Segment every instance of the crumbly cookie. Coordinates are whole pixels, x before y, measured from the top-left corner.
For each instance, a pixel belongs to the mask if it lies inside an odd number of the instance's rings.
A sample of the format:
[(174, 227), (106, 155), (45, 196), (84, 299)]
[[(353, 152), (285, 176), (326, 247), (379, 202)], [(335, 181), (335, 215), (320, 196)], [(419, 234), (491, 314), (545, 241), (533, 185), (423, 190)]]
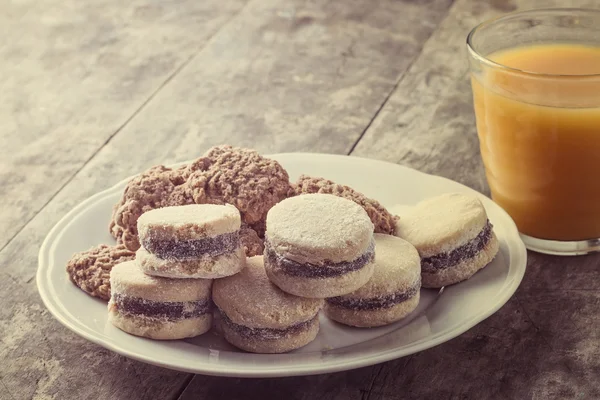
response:
[(110, 272), (113, 266), (125, 261), (133, 260), (135, 257), (135, 253), (129, 250), (123, 245), (110, 246), (103, 244), (85, 251), (74, 254), (68, 262), (66, 269), (70, 279), (75, 285), (92, 296), (100, 298), (104, 300), (109, 300), (110, 296)]
[(137, 231), (137, 219), (145, 212), (156, 208), (174, 205), (192, 204), (191, 198), (187, 197), (187, 193), (181, 186), (186, 180), (187, 169), (181, 168), (174, 170), (160, 165), (151, 168), (135, 177), (128, 183), (124, 191), (122, 199), (114, 206), (112, 218), (109, 228), (112, 235), (129, 250), (136, 251), (140, 246)]
[(351, 200), (360, 205), (366, 211), (374, 225), (376, 233), (393, 234), (398, 217), (393, 215), (377, 201), (369, 198), (347, 186), (338, 184), (330, 180), (318, 177), (312, 177), (305, 175), (301, 175), (294, 185), (292, 195), (316, 193), (330, 194)]
[(244, 248), (247, 257), (251, 257), (263, 254), (264, 248), (264, 244), (263, 240), (255, 230), (244, 224), (241, 225), (240, 232), (240, 239)]
[(186, 184), (189, 195), (197, 204), (208, 203), (229, 203), (237, 207), (241, 214), (243, 222), (249, 225), (254, 225), (263, 223), (270, 208), (288, 196), (290, 190), (289, 175), (277, 161), (263, 157), (254, 150), (233, 147), (228, 145), (214, 147), (207, 152), (202, 160), (193, 163), (188, 168), (190, 175)]
[[(263, 157), (253, 150), (237, 148), (227, 145), (212, 147), (208, 152), (188, 165), (173, 169), (162, 166), (155, 166), (132, 179), (128, 184), (119, 203), (115, 205), (109, 231), (120, 243), (124, 243), (127, 248), (135, 252), (140, 246), (137, 231), (137, 220), (142, 213), (161, 207), (194, 204), (233, 204), (241, 213), (243, 222), (256, 232), (259, 238), (263, 237), (266, 214), (273, 205), (287, 197), (291, 190), (288, 174), (278, 162)], [(256, 255), (260, 246), (253, 233), (246, 230), (247, 235), (241, 236), (247, 251), (248, 256)]]

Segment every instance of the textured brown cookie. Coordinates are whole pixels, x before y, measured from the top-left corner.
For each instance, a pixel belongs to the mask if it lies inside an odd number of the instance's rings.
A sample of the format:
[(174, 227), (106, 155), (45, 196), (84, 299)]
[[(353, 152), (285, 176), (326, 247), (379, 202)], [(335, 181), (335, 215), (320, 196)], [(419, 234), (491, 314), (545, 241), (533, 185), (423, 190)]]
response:
[(264, 244), (263, 240), (259, 237), (258, 233), (246, 225), (242, 224), (240, 231), (240, 238), (245, 251), (246, 257), (251, 257), (263, 254), (264, 248)]
[[(137, 231), (137, 220), (142, 213), (161, 207), (194, 204), (233, 204), (240, 211), (243, 222), (252, 228), (259, 238), (263, 236), (266, 213), (274, 204), (287, 197), (292, 190), (287, 172), (275, 161), (263, 157), (253, 150), (237, 148), (227, 145), (212, 147), (208, 152), (188, 165), (175, 169), (159, 166), (153, 167), (132, 179), (128, 184), (120, 201), (114, 206), (110, 229), (112, 235), (129, 249), (135, 252), (140, 246)], [(261, 245), (252, 232), (248, 231), (242, 240), (247, 249), (247, 256), (257, 255)]]
[(127, 185), (121, 199), (113, 208), (113, 213), (109, 228), (111, 233), (119, 242), (124, 244), (129, 250), (134, 251), (140, 247), (137, 231), (137, 219), (145, 212), (156, 208), (174, 205), (183, 205), (193, 203), (181, 186), (186, 180), (186, 168), (180, 168), (175, 170), (162, 166), (156, 166), (135, 177)]
[(101, 298), (108, 301), (110, 297), (110, 271), (115, 265), (135, 258), (135, 253), (127, 249), (124, 245), (110, 246), (102, 244), (86, 251), (74, 254), (68, 262), (66, 269), (70, 279), (75, 285), (92, 296)]
[(267, 213), (272, 206), (288, 196), (290, 186), (288, 174), (277, 161), (265, 158), (256, 152), (252, 150), (223, 145), (214, 147), (205, 154), (203, 159), (190, 165), (189, 169), (190, 175), (186, 184), (189, 194), (197, 204), (208, 203), (229, 203), (237, 207), (241, 214), (243, 222), (249, 225), (263, 225)]
[(394, 234), (397, 217), (388, 212), (380, 203), (375, 200), (368, 198), (362, 194), (347, 186), (338, 184), (332, 181), (323, 178), (301, 175), (294, 185), (293, 195), (308, 194), (317, 193), (330, 194), (351, 200), (360, 205), (366, 211), (374, 225), (376, 233)]

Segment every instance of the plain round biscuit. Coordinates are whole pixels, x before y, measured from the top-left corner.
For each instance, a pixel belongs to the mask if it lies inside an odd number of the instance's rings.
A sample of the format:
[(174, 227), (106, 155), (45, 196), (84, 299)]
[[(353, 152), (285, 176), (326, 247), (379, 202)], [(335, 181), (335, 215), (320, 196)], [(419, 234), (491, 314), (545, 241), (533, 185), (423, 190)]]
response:
[(271, 282), (266, 275), (262, 256), (248, 258), (246, 267), (238, 274), (225, 278), (219, 279), (214, 282), (212, 291), (214, 304), (234, 323), (253, 328), (261, 328), (284, 329), (288, 327), (308, 320), (314, 317), (323, 306), (323, 299), (308, 299), (292, 295), (283, 291)]
[(327, 261), (334, 263), (351, 261), (365, 253), (371, 243), (374, 227), (368, 215), (360, 205), (347, 199), (328, 194), (305, 194), (286, 199), (274, 206), (267, 214), (266, 236), (273, 250), (285, 258), (304, 264), (320, 265)]
[(266, 262), (265, 267), (267, 275), (271, 281), (284, 291), (298, 296), (310, 298), (324, 298), (340, 296), (353, 292), (368, 282), (374, 271), (374, 264), (372, 261), (360, 269), (349, 272), (339, 276), (324, 278), (313, 278), (294, 276), (284, 273), (281, 269)]
[(113, 268), (110, 275), (111, 294), (120, 294), (132, 297), (161, 302), (184, 302), (210, 299), (212, 284), (212, 280), (202, 279), (171, 279), (144, 274), (135, 260), (125, 262), (117, 265)]
[(168, 240), (187, 240), (200, 239), (238, 231), (242, 225), (239, 211), (233, 205), (197, 204), (186, 205), (158, 208), (142, 213), (137, 222), (137, 228), (140, 243), (143, 243), (145, 238)]
[(485, 247), (473, 257), (463, 261), (456, 265), (445, 269), (435, 274), (422, 272), (422, 286), (426, 288), (439, 288), (460, 282), (468, 279), (491, 262), (497, 254), (499, 249), (499, 242), (495, 234), (493, 234)]
[(116, 309), (109, 304), (108, 321), (118, 328), (133, 335), (160, 340), (174, 340), (188, 338), (198, 336), (209, 331), (212, 325), (212, 313), (204, 314), (197, 318), (182, 319), (176, 321), (158, 320), (145, 317), (119, 313)]
[(372, 276), (368, 282), (357, 290), (341, 297), (343, 298), (354, 299), (365, 299), (388, 295), (406, 291), (419, 284), (421, 276), (421, 260), (415, 247), (403, 239), (394, 236), (383, 234), (374, 234), (375, 250), (374, 271)]
[(485, 209), (477, 197), (460, 193), (450, 193), (430, 198), (423, 201), (401, 214), (396, 226), (395, 235), (406, 240), (416, 247), (421, 257), (425, 258), (443, 253), (447, 253), (458, 247), (463, 245), (472, 240), (484, 229), (488, 219)]
[(327, 317), (333, 320), (346, 325), (358, 327), (375, 327), (387, 325), (391, 323), (396, 322), (404, 318), (417, 308), (420, 300), (420, 290), (414, 296), (402, 302), (391, 307), (372, 310), (355, 310), (326, 303), (324, 308), (324, 312)]
[(221, 322), (221, 328), (226, 341), (236, 347), (249, 352), (266, 354), (283, 353), (303, 347), (315, 339), (319, 331), (319, 320), (316, 316), (305, 329), (289, 334), (277, 339), (269, 339), (249, 338), (241, 335), (225, 323)]
[(243, 248), (241, 246), (233, 252), (214, 257), (208, 255), (190, 260), (162, 259), (147, 251), (144, 247), (140, 247), (136, 253), (136, 259), (141, 269), (144, 273), (149, 275), (174, 279), (184, 278), (207, 279), (215, 279), (229, 276), (237, 273), (244, 268), (246, 259)]

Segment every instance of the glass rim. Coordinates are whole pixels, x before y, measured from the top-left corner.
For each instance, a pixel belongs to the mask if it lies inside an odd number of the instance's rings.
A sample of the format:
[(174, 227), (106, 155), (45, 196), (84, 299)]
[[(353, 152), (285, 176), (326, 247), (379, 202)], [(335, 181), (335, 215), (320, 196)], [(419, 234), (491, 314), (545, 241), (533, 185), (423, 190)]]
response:
[(486, 27), (503, 21), (510, 18), (521, 15), (530, 15), (547, 12), (557, 13), (572, 12), (580, 12), (596, 14), (600, 17), (600, 9), (582, 8), (566, 8), (543, 8), (512, 12), (481, 22), (472, 29), (467, 36), (466, 42), (469, 53), (473, 58), (486, 65), (493, 68), (503, 70), (508, 72), (540, 78), (553, 78), (576, 79), (574, 80), (593, 78), (600, 78), (600, 73), (588, 74), (558, 74), (538, 73), (508, 66), (494, 61), (479, 53), (473, 44), (473, 38), (479, 30)]

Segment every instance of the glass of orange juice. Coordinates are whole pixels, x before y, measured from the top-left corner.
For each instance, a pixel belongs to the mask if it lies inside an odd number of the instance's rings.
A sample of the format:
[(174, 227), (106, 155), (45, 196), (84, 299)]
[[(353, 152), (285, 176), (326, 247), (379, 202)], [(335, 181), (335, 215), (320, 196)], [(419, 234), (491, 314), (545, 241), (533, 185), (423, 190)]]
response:
[(584, 254), (600, 250), (600, 10), (574, 9), (547, 9), (512, 13), (481, 24), (473, 29), (467, 39), (477, 129), (482, 157), (493, 200), (507, 211), (515, 222), (527, 247), (542, 253), (568, 255)]

